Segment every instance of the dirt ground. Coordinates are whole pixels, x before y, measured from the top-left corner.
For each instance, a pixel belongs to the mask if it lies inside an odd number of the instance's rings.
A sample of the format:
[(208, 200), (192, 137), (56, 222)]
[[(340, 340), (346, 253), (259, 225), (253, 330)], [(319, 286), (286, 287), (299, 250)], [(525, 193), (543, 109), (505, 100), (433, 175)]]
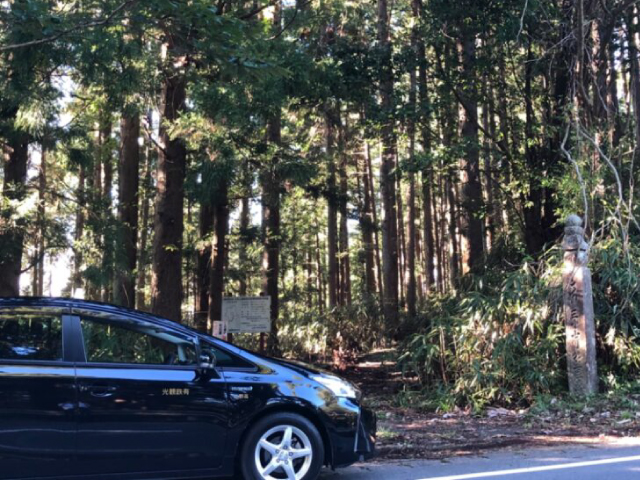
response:
[(426, 413), (410, 407), (399, 406), (395, 399), (405, 383), (393, 360), (384, 360), (390, 355), (368, 355), (341, 374), (361, 387), (367, 401), (378, 413), (378, 458), (382, 460), (395, 459), (444, 459), (461, 455), (481, 454), (490, 450), (576, 444), (640, 445), (640, 398), (627, 401), (624, 409), (617, 410), (607, 403), (599, 404), (579, 410), (567, 408), (559, 401), (555, 407), (553, 400), (549, 409), (535, 414), (528, 410), (514, 411), (502, 408), (489, 408), (484, 415), (474, 415), (469, 412), (461, 411), (450, 413)]

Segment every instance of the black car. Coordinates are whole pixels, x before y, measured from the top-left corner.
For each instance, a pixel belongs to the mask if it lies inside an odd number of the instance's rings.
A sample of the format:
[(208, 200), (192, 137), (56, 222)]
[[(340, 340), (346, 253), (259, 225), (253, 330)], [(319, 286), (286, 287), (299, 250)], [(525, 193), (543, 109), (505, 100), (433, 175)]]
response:
[(362, 406), (361, 392), (344, 380), (311, 367), (260, 356), (162, 318), (109, 305), (69, 299), (35, 298), (0, 298), (0, 479), (66, 478), (170, 479), (243, 475), (246, 480), (315, 480), (322, 466), (342, 467), (373, 454), (376, 424), (374, 413)]

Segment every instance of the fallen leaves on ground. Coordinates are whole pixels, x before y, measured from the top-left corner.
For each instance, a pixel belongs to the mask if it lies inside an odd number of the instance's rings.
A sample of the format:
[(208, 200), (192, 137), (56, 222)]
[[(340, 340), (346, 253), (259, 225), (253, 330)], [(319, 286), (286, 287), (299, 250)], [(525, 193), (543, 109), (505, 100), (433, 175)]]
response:
[(627, 401), (627, 408), (617, 410), (606, 404), (578, 409), (565, 407), (564, 403), (553, 399), (545, 410), (535, 412), (531, 409), (512, 410), (501, 407), (491, 407), (482, 415), (474, 415), (469, 409), (443, 413), (426, 413), (410, 407), (399, 407), (393, 400), (403, 384), (394, 362), (368, 361), (351, 366), (342, 374), (357, 384), (363, 390), (365, 397), (378, 413), (378, 429), (377, 450), (379, 459), (442, 459), (462, 455), (479, 454), (489, 450), (573, 444), (611, 444), (640, 445), (640, 396), (637, 401), (630, 399), (631, 405), (638, 405), (637, 411), (630, 410)]

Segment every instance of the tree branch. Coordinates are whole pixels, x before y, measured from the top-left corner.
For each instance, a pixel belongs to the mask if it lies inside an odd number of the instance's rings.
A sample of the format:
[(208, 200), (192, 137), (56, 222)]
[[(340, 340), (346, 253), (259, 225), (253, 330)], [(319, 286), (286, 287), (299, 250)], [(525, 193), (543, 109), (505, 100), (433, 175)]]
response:
[(588, 217), (589, 213), (588, 202), (586, 191), (585, 183), (582, 175), (580, 167), (576, 160), (572, 156), (570, 152), (566, 148), (566, 144), (568, 140), (571, 128), (571, 123), (568, 123), (563, 140), (560, 146), (561, 151), (574, 167), (580, 186), (582, 194), (584, 205), (584, 212), (583, 225), (586, 227), (588, 224)]
[(523, 31), (525, 18), (527, 12), (529, 0), (525, 0), (525, 2), (523, 10), (520, 19), (520, 24), (518, 33), (516, 37), (516, 42), (520, 40), (519, 39)]
[[(300, 10), (300, 6), (296, 6), (295, 11), (292, 17), (287, 23), (284, 27), (281, 28), (279, 32), (270, 38), (269, 40), (274, 40), (280, 37), (294, 22), (295, 21)], [(305, 4), (302, 5), (302, 7), (306, 6), (310, 4), (312, 0), (308, 0)]]
[(68, 34), (81, 30), (105, 25), (109, 23), (117, 14), (138, 2), (138, 0), (128, 0), (115, 8), (107, 17), (90, 22), (80, 24), (68, 29), (62, 31), (54, 35), (31, 41), (15, 44), (8, 45), (0, 47), (0, 52), (19, 49), (43, 44), (52, 42)]

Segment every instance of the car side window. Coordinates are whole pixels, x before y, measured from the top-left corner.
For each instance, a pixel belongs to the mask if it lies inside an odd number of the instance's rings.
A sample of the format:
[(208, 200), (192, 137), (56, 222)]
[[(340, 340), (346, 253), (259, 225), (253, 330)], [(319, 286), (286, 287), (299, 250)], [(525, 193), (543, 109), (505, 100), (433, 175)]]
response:
[(108, 363), (181, 366), (186, 365), (197, 365), (195, 345), (190, 341), (167, 330), (150, 325), (122, 324), (89, 318), (81, 318), (81, 325), (87, 363)]
[(237, 356), (219, 348), (212, 344), (207, 342), (201, 342), (201, 350), (204, 355), (214, 356), (216, 360), (216, 367), (246, 369), (252, 369), (256, 367), (254, 365), (238, 356)]
[(32, 360), (63, 361), (62, 324), (61, 317), (56, 315), (10, 314), (12, 315), (0, 315), (0, 360)]

